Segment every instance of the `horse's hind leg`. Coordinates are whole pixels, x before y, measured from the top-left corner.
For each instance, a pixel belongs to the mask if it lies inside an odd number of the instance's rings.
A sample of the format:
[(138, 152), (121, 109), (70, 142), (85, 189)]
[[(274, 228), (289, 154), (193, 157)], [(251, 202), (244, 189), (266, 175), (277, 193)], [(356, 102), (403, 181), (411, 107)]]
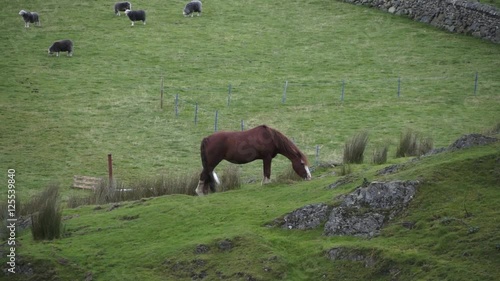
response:
[(201, 173), (200, 172), (200, 177), (198, 185), (195, 191), (198, 196), (202, 196), (205, 195), (205, 189), (206, 183), (208, 178), (206, 174), (206, 170), (204, 167)]
[(197, 187), (195, 191), (198, 196), (202, 196), (204, 195), (205, 183), (203, 180), (200, 180)]

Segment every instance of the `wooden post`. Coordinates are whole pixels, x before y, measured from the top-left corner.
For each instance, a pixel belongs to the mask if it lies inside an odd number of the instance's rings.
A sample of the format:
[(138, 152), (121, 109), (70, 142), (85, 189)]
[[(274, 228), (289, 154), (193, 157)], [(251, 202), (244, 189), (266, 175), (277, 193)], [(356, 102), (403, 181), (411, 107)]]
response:
[(109, 184), (109, 188), (113, 188), (114, 187), (113, 180), (113, 168), (112, 159), (112, 155), (110, 152), (108, 155), (108, 168)]
[(241, 131), (244, 131), (244, 121), (242, 118), (241, 123)]

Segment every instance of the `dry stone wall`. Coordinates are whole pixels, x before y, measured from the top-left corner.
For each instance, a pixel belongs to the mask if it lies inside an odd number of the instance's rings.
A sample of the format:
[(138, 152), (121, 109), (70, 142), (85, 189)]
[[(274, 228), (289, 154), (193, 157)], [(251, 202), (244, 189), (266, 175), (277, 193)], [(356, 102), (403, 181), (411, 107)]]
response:
[(500, 43), (500, 9), (477, 2), (470, 2), (462, 0), (342, 0), (346, 2), (358, 5), (364, 5), (380, 9), (396, 15), (405, 15), (414, 20), (430, 24), (439, 28), (452, 32), (467, 34), (497, 43)]

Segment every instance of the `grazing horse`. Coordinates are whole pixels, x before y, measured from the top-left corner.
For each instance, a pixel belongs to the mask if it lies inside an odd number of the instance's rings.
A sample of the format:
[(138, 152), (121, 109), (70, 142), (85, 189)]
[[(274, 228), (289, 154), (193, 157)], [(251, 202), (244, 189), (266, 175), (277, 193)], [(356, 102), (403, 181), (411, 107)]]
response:
[(292, 162), (292, 166), (295, 172), (301, 177), (307, 180), (311, 179), (307, 158), (297, 147), (297, 146), (284, 135), (278, 131), (265, 125), (261, 125), (252, 129), (244, 131), (228, 132), (217, 132), (207, 137), (202, 140), (200, 150), (203, 169), (200, 175), (200, 180), (195, 192), (200, 196), (208, 194), (207, 184), (214, 193), (215, 189), (215, 183), (219, 184), (219, 181), (214, 171), (215, 168), (223, 159), (235, 164), (243, 164), (251, 162), (257, 159), (263, 159), (263, 184), (270, 182), (271, 170), (271, 160), (278, 154), (282, 154)]

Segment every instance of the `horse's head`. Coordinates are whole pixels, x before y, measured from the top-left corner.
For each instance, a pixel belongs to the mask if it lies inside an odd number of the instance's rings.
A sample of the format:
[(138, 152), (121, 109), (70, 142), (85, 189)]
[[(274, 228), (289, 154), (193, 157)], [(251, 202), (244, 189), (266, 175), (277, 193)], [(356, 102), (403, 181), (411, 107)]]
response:
[(296, 159), (292, 161), (292, 166), (295, 172), (302, 178), (306, 180), (310, 180), (311, 178), (311, 174), (309, 168), (307, 164), (307, 160), (305, 160), (301, 158), (296, 158)]

